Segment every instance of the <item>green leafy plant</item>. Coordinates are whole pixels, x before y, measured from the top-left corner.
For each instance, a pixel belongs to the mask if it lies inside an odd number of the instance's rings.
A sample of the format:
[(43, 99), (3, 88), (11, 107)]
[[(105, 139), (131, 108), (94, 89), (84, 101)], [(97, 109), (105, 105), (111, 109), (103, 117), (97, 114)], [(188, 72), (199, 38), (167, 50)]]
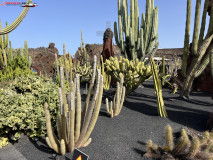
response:
[(59, 105), (59, 101), (58, 89), (57, 85), (53, 83), (50, 79), (44, 79), (38, 76), (31, 76), (27, 77), (20, 77), (16, 78), (14, 82), (10, 85), (8, 89), (1, 90), (0, 105), (0, 137), (3, 135), (7, 135), (10, 139), (15, 140), (19, 139), (21, 133), (26, 133), (30, 138), (37, 137), (41, 137), (45, 136), (46, 132), (45, 121), (45, 117), (43, 107), (44, 104), (47, 100), (49, 103), (49, 108), (52, 115), (52, 122), (55, 124), (57, 114), (59, 110), (55, 106)]
[(5, 81), (12, 80), (18, 77), (25, 76), (25, 77), (28, 76), (37, 74), (35, 73), (29, 68), (29, 64), (25, 58), (23, 57), (17, 57), (19, 56), (16, 57), (9, 61), (8, 62), (7, 66), (4, 67), (3, 70), (0, 70), (0, 82)]

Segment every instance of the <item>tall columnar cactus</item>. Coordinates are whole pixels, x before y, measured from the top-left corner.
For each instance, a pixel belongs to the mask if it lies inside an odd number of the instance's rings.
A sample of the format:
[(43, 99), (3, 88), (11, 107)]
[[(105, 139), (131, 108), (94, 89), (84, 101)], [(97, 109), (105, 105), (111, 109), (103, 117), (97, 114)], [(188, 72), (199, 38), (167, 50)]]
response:
[(207, 9), (209, 0), (205, 0), (201, 26), (201, 29), (199, 29), (201, 4), (201, 0), (197, 0), (196, 3), (195, 19), (194, 26), (193, 40), (190, 52), (190, 57), (191, 55), (192, 59), (190, 66), (187, 66), (188, 57), (189, 53), (189, 44), (190, 22), (191, 16), (190, 18), (191, 8), (191, 0), (187, 0), (187, 15), (186, 26), (185, 35), (184, 48), (184, 52), (182, 62), (182, 74), (185, 78), (184, 80), (182, 89), (179, 96), (188, 98), (189, 95), (191, 90), (194, 79), (200, 75), (205, 69), (211, 60), (211, 56), (213, 52), (213, 2), (212, 4), (212, 8), (209, 22), (208, 31), (205, 37), (204, 39), (204, 34), (206, 23)]
[(61, 87), (59, 90), (60, 100), (61, 114), (57, 118), (57, 130), (58, 136), (55, 135), (53, 129), (51, 125), (50, 116), (47, 102), (44, 106), (46, 119), (47, 133), (46, 141), (50, 148), (55, 149), (53, 150), (59, 154), (65, 155), (66, 151), (72, 152), (75, 148), (86, 147), (93, 139), (89, 138), (97, 120), (101, 106), (103, 90), (103, 78), (99, 69), (97, 74), (96, 86), (90, 106), (89, 103), (90, 97), (92, 92), (96, 75), (96, 67), (97, 59), (95, 55), (94, 59), (94, 63), (93, 68), (94, 70), (87, 97), (83, 112), (81, 112), (81, 103), (80, 84), (79, 75), (77, 74), (74, 83), (72, 80), (70, 87), (70, 91), (66, 96), (65, 92), (63, 67), (60, 67)]
[(213, 143), (212, 138), (207, 130), (204, 134), (203, 138), (199, 137), (192, 136), (192, 140), (190, 140), (188, 135), (185, 129), (181, 129), (181, 135), (177, 141), (176, 144), (174, 141), (172, 127), (168, 125), (167, 127), (166, 125), (166, 143), (164, 147), (158, 146), (155, 144), (153, 144), (151, 140), (148, 141), (147, 146), (147, 153), (143, 155), (146, 157), (161, 159), (172, 159), (170, 160), (177, 159), (198, 160), (209, 160), (213, 159)]
[(150, 56), (154, 56), (159, 44), (158, 41), (158, 7), (154, 7), (154, 0), (146, 0), (146, 13), (143, 13), (141, 17), (141, 24), (139, 24), (139, 13), (138, 0), (130, 0), (130, 16), (128, 13), (128, 5), (127, 0), (118, 0), (118, 23), (119, 31), (117, 31), (117, 22), (114, 22), (114, 31), (116, 43), (121, 49), (121, 53), (128, 59), (135, 60), (138, 58), (140, 61), (144, 61), (146, 57), (149, 59)]
[(66, 54), (66, 47), (64, 42), (63, 47), (63, 51), (64, 61), (64, 65), (65, 75), (67, 79), (68, 82), (68, 73), (66, 61), (67, 61)]
[(24, 55), (26, 60), (29, 61), (28, 52), (28, 45), (26, 40), (25, 39), (24, 46)]
[(112, 101), (110, 102), (110, 106), (109, 108), (108, 98), (106, 98), (106, 104), (107, 114), (111, 116), (112, 119), (114, 116), (118, 116), (120, 113), (121, 109), (122, 109), (125, 96), (126, 89), (124, 85), (123, 87), (124, 77), (122, 73), (120, 73), (120, 82), (121, 83), (117, 82), (117, 89), (112, 103)]
[(80, 66), (82, 66), (86, 64), (88, 67), (90, 64), (88, 61), (89, 56), (87, 52), (83, 41), (83, 37), (82, 30), (81, 31), (81, 40), (80, 49), (78, 50), (76, 56), (75, 54), (75, 58), (77, 58), (80, 64)]
[(158, 109), (158, 114), (162, 117), (167, 117), (166, 109), (165, 108), (163, 99), (162, 94), (162, 89), (161, 82), (159, 77), (159, 73), (158, 72), (157, 67), (152, 57), (151, 59), (151, 65), (153, 78), (154, 82), (154, 86), (157, 97)]
[[(8, 46), (9, 36), (7, 33), (5, 38), (5, 35), (1, 35), (0, 38), (0, 50), (1, 58), (0, 56), (1, 60), (1, 63), (5, 65), (6, 67), (7, 65), (7, 52), (6, 54)], [(1, 28), (1, 20), (0, 22), (0, 30)], [(6, 25), (7, 27), (7, 23), (6, 21)]]
[[(23, 20), (28, 12), (30, 7), (25, 7), (19, 16), (13, 23), (8, 26), (7, 26), (3, 29), (0, 28), (0, 35), (4, 35), (7, 34), (15, 29)], [(30, 0), (27, 0), (27, 4), (29, 1)]]

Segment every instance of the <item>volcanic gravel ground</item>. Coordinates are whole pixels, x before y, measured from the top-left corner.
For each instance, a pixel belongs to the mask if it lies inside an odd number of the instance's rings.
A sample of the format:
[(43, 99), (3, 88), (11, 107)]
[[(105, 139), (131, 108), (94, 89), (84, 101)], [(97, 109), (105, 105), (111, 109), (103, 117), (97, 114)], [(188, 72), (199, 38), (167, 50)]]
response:
[[(140, 87), (134, 92), (129, 95), (126, 100), (119, 116), (111, 118), (106, 115), (105, 100), (103, 102), (98, 120), (91, 135), (92, 142), (87, 148), (81, 148), (79, 149), (88, 155), (90, 160), (144, 160), (149, 158), (142, 157), (145, 152), (147, 140), (151, 139), (155, 143), (159, 145), (164, 145), (165, 126), (169, 124), (172, 126), (174, 132), (178, 132), (182, 127), (186, 127), (196, 132), (201, 133), (205, 131), (209, 112), (213, 112), (213, 102), (211, 98), (212, 95), (205, 93), (195, 93), (191, 94), (191, 101), (189, 101), (178, 99), (179, 94), (171, 95), (169, 89), (163, 89), (164, 102), (167, 110), (168, 118), (162, 118), (158, 116), (157, 107), (157, 103), (152, 81), (144, 82), (144, 88)], [(29, 160), (42, 160), (55, 159), (55, 158), (52, 158), (53, 151), (47, 147), (44, 139), (40, 139), (36, 142), (29, 140), (27, 136), (22, 136), (18, 143), (14, 143), (14, 147)], [(64, 160), (72, 159), (72, 154), (68, 153), (64, 156), (57, 156), (56, 159), (57, 159)], [(110, 94), (108, 92), (103, 95), (105, 97)], [(85, 99), (86, 95), (82, 95), (82, 99)]]

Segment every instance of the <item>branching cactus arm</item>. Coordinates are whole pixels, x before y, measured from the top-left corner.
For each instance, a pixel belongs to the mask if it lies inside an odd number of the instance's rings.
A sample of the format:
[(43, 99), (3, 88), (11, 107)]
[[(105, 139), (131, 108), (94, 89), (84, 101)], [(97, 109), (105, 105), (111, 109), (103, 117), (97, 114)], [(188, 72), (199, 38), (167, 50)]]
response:
[[(3, 29), (0, 30), (0, 35), (8, 34), (9, 33), (15, 29), (23, 20), (27, 14), (29, 10), (29, 7), (25, 7), (24, 9), (16, 20), (11, 24), (7, 26)], [(27, 4), (29, 1), (30, 0), (27, 0)]]

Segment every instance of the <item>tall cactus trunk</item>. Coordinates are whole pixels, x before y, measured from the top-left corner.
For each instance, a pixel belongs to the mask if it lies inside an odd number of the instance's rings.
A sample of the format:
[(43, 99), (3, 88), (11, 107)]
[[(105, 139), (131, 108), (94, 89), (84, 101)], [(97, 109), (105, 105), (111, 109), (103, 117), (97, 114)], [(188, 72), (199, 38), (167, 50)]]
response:
[(208, 31), (205, 38), (203, 39), (204, 35), (206, 18), (207, 12), (207, 8), (209, 0), (205, 0), (202, 19), (201, 28), (202, 29), (199, 29), (201, 4), (201, 0), (197, 0), (196, 3), (195, 19), (194, 24), (194, 29), (192, 45), (190, 52), (191, 52), (190, 56), (192, 57), (192, 61), (189, 67), (187, 67), (188, 56), (189, 50), (188, 43), (189, 45), (190, 20), (191, 4), (191, 0), (187, 0), (187, 17), (185, 35), (184, 49), (184, 53), (182, 61), (182, 74), (185, 79), (184, 78), (183, 86), (180, 93), (180, 96), (188, 98), (193, 84), (194, 79), (198, 77), (205, 69), (206, 67), (210, 62), (210, 55), (212, 54), (213, 50), (213, 8), (211, 13), (209, 23)]

